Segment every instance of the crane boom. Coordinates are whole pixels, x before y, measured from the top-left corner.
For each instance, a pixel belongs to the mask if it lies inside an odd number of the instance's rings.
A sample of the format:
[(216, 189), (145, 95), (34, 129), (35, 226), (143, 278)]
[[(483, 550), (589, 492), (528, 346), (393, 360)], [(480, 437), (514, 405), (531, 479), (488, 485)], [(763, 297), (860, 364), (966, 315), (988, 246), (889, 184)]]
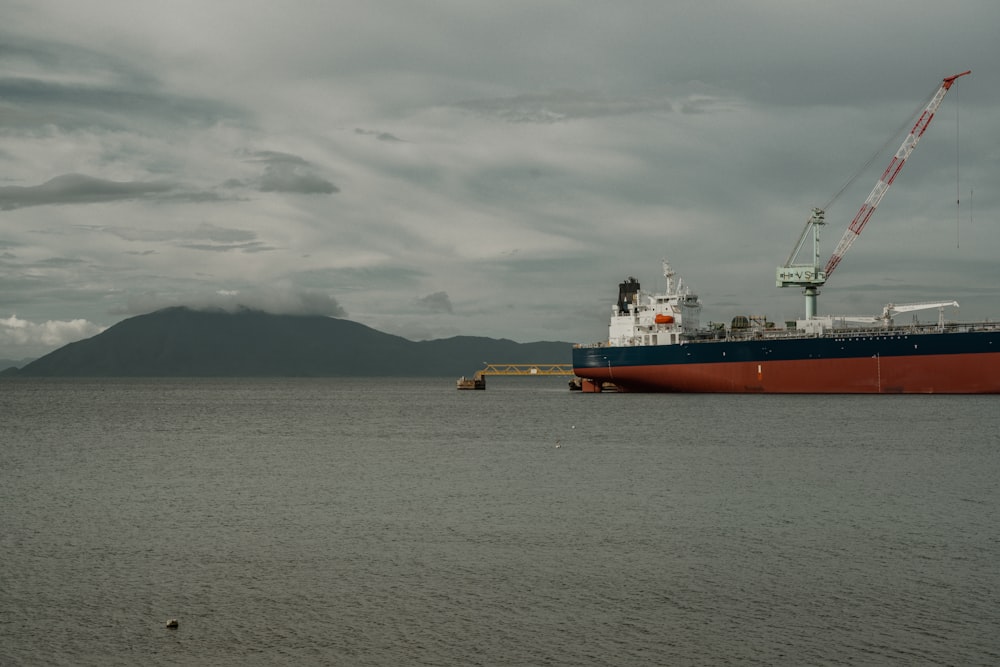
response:
[(826, 278), (830, 276), (854, 241), (860, 234), (896, 177), (929, 125), (948, 90), (958, 78), (970, 74), (971, 70), (944, 78), (941, 85), (923, 111), (858, 212), (825, 266)]
[[(843, 236), (833, 254), (824, 267), (820, 269), (819, 248), (820, 229), (825, 225), (825, 210), (815, 208), (791, 254), (785, 264), (777, 268), (775, 284), (779, 287), (799, 286), (803, 288), (805, 299), (805, 315), (807, 320), (816, 316), (819, 288), (825, 284), (828, 277), (840, 262), (846, 252), (865, 226), (929, 125), (948, 90), (958, 78), (970, 74), (970, 70), (943, 79), (942, 83), (922, 112), (908, 135), (894, 156)], [(805, 243), (810, 229), (812, 233), (812, 262), (798, 264), (794, 263)]]

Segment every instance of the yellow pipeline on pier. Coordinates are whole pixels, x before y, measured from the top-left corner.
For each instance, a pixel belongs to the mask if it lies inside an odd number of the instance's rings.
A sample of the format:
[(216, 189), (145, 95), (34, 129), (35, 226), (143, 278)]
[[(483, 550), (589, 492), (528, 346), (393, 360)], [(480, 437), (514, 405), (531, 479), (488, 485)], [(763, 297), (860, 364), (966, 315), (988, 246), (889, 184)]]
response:
[(573, 368), (571, 364), (488, 364), (479, 372), (485, 375), (500, 375), (515, 376), (528, 375), (551, 376), (560, 376), (573, 375)]
[(571, 364), (492, 364), (485, 362), (484, 368), (477, 371), (472, 378), (461, 377), (457, 382), (457, 388), (461, 390), (466, 389), (485, 390), (485, 375), (508, 376), (573, 376), (573, 368)]

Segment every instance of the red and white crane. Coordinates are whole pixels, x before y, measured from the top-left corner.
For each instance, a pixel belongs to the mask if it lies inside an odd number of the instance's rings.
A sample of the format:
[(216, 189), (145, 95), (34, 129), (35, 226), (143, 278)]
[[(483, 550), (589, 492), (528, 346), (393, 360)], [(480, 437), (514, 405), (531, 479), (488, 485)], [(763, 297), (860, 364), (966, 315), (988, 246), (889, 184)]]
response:
[[(821, 209), (815, 209), (787, 262), (776, 270), (776, 283), (778, 287), (803, 286), (806, 300), (806, 319), (816, 316), (816, 302), (819, 290), (839, 264), (843, 257), (865, 226), (929, 125), (948, 90), (958, 78), (970, 74), (970, 70), (958, 74), (944, 78), (940, 86), (920, 115), (845, 233), (823, 269), (819, 268), (819, 229), (825, 222), (825, 212)], [(813, 260), (811, 264), (794, 264), (795, 259), (811, 229), (813, 233)]]

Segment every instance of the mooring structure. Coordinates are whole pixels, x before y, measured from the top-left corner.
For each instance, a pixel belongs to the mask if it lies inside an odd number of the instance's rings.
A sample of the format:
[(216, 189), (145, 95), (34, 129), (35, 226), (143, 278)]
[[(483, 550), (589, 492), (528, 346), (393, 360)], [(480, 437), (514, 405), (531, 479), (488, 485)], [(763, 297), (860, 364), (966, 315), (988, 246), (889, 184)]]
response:
[(494, 363), (484, 362), (484, 368), (480, 369), (470, 378), (463, 376), (457, 382), (457, 389), (485, 390), (485, 375), (506, 376), (570, 376), (574, 375), (572, 364), (544, 364)]

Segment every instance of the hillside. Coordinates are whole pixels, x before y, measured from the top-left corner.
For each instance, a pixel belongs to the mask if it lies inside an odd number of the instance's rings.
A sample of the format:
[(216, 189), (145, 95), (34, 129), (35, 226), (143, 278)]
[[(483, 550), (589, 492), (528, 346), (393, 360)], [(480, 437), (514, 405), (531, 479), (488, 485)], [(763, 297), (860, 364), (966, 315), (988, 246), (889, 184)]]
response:
[(177, 306), (125, 320), (94, 337), (67, 345), (22, 367), (15, 376), (84, 377), (200, 377), (449, 376), (470, 375), (487, 361), (495, 363), (570, 363), (571, 344), (560, 342), (517, 343), (509, 340), (464, 336), (418, 343), (347, 320), (320, 316), (274, 315), (256, 311), (198, 311)]

